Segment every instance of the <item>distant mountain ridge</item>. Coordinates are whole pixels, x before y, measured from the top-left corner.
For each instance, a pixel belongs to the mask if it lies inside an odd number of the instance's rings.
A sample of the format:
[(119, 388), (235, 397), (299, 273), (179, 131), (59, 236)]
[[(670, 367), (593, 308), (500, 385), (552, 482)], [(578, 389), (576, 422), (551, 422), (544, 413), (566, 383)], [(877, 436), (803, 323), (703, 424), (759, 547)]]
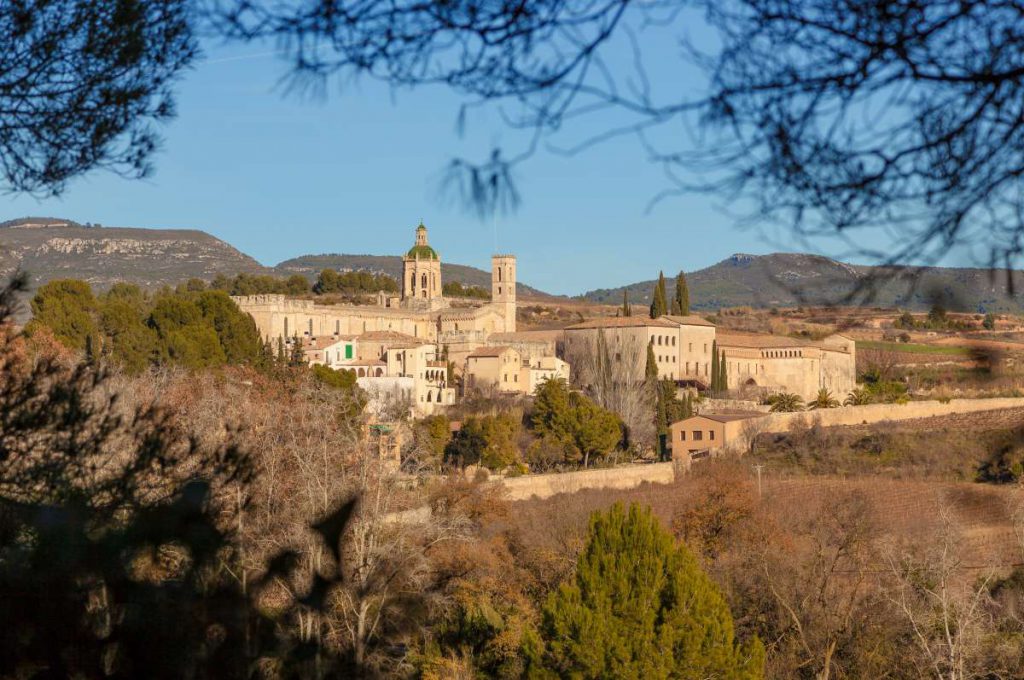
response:
[[(878, 267), (848, 264), (817, 255), (793, 253), (776, 253), (761, 256), (736, 254), (709, 267), (686, 274), (693, 310), (709, 310), (733, 306), (786, 307), (805, 305), (853, 304), (923, 310), (939, 303), (951, 311), (982, 312), (1024, 312), (1024, 301), (1019, 294), (1009, 295), (1007, 272), (976, 268), (914, 267)], [(631, 302), (638, 304), (649, 303), (657, 280), (652, 279), (615, 288), (592, 290), (579, 297), (588, 301), (609, 304), (621, 304), (624, 289), (628, 291)], [(1013, 290), (1024, 292), (1024, 271), (1012, 271)], [(665, 271), (669, 296), (673, 295), (675, 272)], [(917, 276), (911, 284), (905, 276), (912, 273)]]
[[(361, 270), (387, 274), (397, 279), (401, 277), (401, 258), (396, 256), (350, 255), (332, 254), (303, 256), (287, 260), (274, 267), (267, 267), (218, 238), (199, 230), (85, 226), (72, 220), (54, 217), (27, 217), (0, 222), (0, 277), (6, 278), (19, 269), (28, 272), (32, 289), (54, 278), (74, 278), (84, 280), (99, 291), (121, 280), (152, 289), (167, 285), (174, 286), (192, 277), (210, 281), (219, 273), (231, 276), (241, 273), (283, 276), (300, 273), (312, 281), (322, 269)], [(443, 280), (490, 288), (490, 272), (464, 265), (442, 263)], [(520, 283), (517, 290), (523, 294), (546, 296), (544, 292)]]
[[(60, 217), (30, 217), (0, 222), (0, 276), (7, 277), (19, 268), (29, 273), (33, 289), (53, 278), (79, 278), (102, 290), (121, 280), (149, 288), (178, 284), (192, 277), (210, 280), (218, 274), (233, 275), (242, 273), (284, 276), (299, 273), (312, 280), (321, 269), (360, 270), (387, 274), (398, 279), (402, 273), (400, 256), (328, 254), (299, 256), (269, 268), (218, 238), (200, 230), (86, 226)], [(736, 306), (776, 307), (844, 303), (862, 286), (877, 279), (873, 298), (862, 294), (853, 301), (878, 306), (922, 310), (937, 302), (951, 310), (1024, 312), (1024, 302), (1019, 295), (1009, 296), (1006, 273), (974, 268), (913, 268), (919, 275), (914, 286), (891, 276), (908, 270), (847, 264), (818, 255), (777, 253), (761, 256), (737, 254), (707, 268), (687, 273), (693, 309), (708, 310)], [(621, 287), (589, 291), (578, 298), (597, 303), (620, 305), (624, 288), (628, 290), (632, 304), (648, 304), (656, 281), (648, 280)], [(490, 272), (473, 267), (443, 262), (443, 280), (489, 288)], [(517, 289), (523, 296), (554, 297), (520, 282)], [(1024, 271), (1012, 272), (1013, 290), (1024, 292)], [(665, 271), (670, 297), (674, 289), (674, 272)]]
[[(340, 271), (367, 271), (386, 274), (399, 281), (402, 274), (402, 262), (400, 256), (360, 255), (334, 254), (306, 255), (280, 262), (274, 269), (280, 275), (301, 274), (311, 279), (324, 269), (332, 269)], [(475, 267), (450, 263), (442, 261), (442, 282), (455, 282), (489, 289), (491, 284), (491, 273)], [(517, 281), (517, 293), (535, 296), (550, 296), (544, 292)]]

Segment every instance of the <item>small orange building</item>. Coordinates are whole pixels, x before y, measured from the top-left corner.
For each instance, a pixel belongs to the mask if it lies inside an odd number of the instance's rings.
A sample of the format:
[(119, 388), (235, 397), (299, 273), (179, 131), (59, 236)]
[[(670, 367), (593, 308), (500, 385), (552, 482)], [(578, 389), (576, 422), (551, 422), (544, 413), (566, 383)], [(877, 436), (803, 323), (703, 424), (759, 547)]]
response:
[(746, 441), (748, 428), (752, 420), (763, 417), (765, 414), (757, 412), (697, 415), (671, 424), (669, 445), (674, 459), (679, 460), (686, 454), (691, 458), (712, 454), (713, 450)]

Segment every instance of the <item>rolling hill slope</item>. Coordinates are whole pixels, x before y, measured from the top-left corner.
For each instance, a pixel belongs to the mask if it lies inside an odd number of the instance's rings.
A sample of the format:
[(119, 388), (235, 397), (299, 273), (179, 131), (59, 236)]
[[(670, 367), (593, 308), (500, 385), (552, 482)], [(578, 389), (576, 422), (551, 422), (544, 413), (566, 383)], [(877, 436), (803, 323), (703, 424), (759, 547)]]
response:
[(218, 273), (270, 273), (269, 269), (225, 242), (199, 230), (166, 230), (112, 227), (86, 227), (70, 221), (58, 221), (51, 218), (41, 221), (36, 218), (8, 221), (0, 225), (0, 276), (6, 277), (19, 268), (29, 273), (32, 288), (55, 278), (80, 278), (99, 290), (119, 281), (127, 281), (149, 288), (177, 284), (191, 277), (211, 279)]
[[(1024, 302), (1019, 294), (1011, 296), (1008, 292), (1006, 273), (974, 268), (889, 268), (847, 264), (817, 255), (784, 253), (761, 256), (736, 254), (710, 267), (686, 274), (693, 309), (706, 309), (746, 305), (758, 307), (841, 304), (863, 304), (921, 310), (939, 302), (949, 310), (975, 312), (994, 311), (1024, 312)], [(649, 304), (656, 279), (615, 288), (590, 291), (580, 296), (588, 301), (612, 304), (621, 302), (624, 288), (629, 291), (630, 301)], [(1024, 272), (1014, 271), (1013, 275), (1014, 291), (1024, 291)], [(669, 296), (674, 293), (674, 273), (665, 272)], [(904, 278), (914, 271), (919, 276), (910, 283)]]

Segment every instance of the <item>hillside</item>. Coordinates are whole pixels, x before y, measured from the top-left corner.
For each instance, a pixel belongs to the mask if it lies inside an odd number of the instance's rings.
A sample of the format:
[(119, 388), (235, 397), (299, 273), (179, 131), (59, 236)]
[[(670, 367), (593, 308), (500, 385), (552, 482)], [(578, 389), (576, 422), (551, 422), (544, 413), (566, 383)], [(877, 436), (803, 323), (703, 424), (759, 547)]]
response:
[[(118, 281), (132, 282), (147, 288), (178, 284), (192, 277), (210, 280), (218, 273), (229, 275), (245, 273), (285, 276), (298, 273), (312, 280), (322, 269), (363, 270), (401, 278), (401, 259), (397, 256), (352, 255), (331, 254), (302, 256), (285, 261), (272, 268), (266, 267), (227, 243), (203, 231), (91, 226), (84, 226), (69, 219), (54, 217), (27, 217), (0, 222), (0, 277), (7, 277), (18, 268), (29, 272), (33, 289), (54, 278), (76, 278), (88, 281), (95, 289), (103, 289)], [(490, 288), (490, 272), (465, 265), (442, 263), (443, 281)], [(551, 297), (535, 288), (518, 283), (519, 294), (532, 297)]]
[[(980, 311), (1022, 312), (1024, 308), (1021, 298), (1007, 295), (1007, 278), (1004, 272), (993, 273), (986, 269), (929, 267), (911, 270), (845, 264), (825, 257), (805, 254), (778, 253), (762, 256), (736, 254), (710, 267), (686, 274), (694, 309), (712, 309), (745, 305), (759, 307), (864, 303), (876, 306), (923, 310), (938, 302), (950, 310), (971, 312)], [(632, 303), (649, 303), (656, 280), (652, 279), (616, 288), (590, 291), (580, 296), (587, 301), (609, 304), (621, 303), (624, 288), (628, 290)], [(1014, 291), (1024, 290), (1024, 272), (1014, 271)], [(665, 272), (670, 298), (674, 290), (674, 272)], [(913, 284), (899, 278), (912, 270), (920, 275)]]
[[(278, 275), (303, 274), (312, 280), (322, 269), (334, 269), (339, 271), (360, 270), (386, 274), (398, 280), (401, 276), (402, 270), (401, 258), (397, 256), (326, 254), (322, 255), (307, 255), (287, 260), (278, 264), (274, 270)], [(445, 283), (452, 282), (482, 287), (489, 290), (491, 283), (491, 272), (469, 266), (442, 262), (442, 279)], [(535, 297), (551, 297), (546, 293), (520, 282), (517, 286), (517, 294)]]
[(3, 223), (0, 227), (0, 276), (6, 277), (19, 268), (29, 273), (33, 289), (51, 279), (68, 277), (83, 279), (99, 290), (119, 281), (132, 282), (148, 288), (177, 284), (191, 277), (209, 280), (218, 273), (270, 273), (269, 269), (225, 242), (199, 230), (165, 230), (112, 227), (85, 227), (70, 221), (53, 218), (24, 218)]

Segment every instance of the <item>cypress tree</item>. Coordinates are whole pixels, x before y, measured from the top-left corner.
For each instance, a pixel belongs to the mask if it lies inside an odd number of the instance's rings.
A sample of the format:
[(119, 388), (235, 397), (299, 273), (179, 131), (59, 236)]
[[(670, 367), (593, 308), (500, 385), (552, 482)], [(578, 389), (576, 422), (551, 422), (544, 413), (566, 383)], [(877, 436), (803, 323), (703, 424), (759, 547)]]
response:
[(659, 278), (655, 288), (650, 308), (650, 318), (655, 319), (666, 314), (668, 310), (667, 307), (667, 302), (665, 282), (663, 272), (659, 272)]
[(621, 312), (623, 317), (631, 317), (631, 308), (630, 303), (628, 297), (628, 290), (623, 288), (623, 299), (622, 308)]
[(673, 302), (673, 314), (684, 316), (690, 314), (690, 305), (688, 287), (684, 272), (680, 271), (676, 278), (676, 284)]
[(721, 374), (719, 380), (719, 390), (723, 392), (728, 391), (728, 378), (726, 356), (723, 349), (719, 363), (719, 367)]
[(712, 345), (712, 357), (710, 374), (710, 383), (709, 387), (712, 394), (717, 394), (720, 387), (719, 354), (717, 348), (717, 340), (713, 340)]
[(764, 649), (757, 637), (744, 644), (735, 640), (734, 625), (725, 598), (684, 543), (677, 543), (650, 510), (633, 503), (627, 512), (620, 503), (605, 512), (596, 512), (591, 518), (587, 544), (579, 558), (575, 575), (553, 592), (542, 610), (540, 649), (530, 653), (531, 677), (612, 678), (723, 678), (753, 680), (763, 677)]
[(658, 370), (653, 347), (653, 343), (648, 343), (648, 349), (645, 370), (645, 377), (648, 382), (652, 381), (656, 384), (658, 376)]

